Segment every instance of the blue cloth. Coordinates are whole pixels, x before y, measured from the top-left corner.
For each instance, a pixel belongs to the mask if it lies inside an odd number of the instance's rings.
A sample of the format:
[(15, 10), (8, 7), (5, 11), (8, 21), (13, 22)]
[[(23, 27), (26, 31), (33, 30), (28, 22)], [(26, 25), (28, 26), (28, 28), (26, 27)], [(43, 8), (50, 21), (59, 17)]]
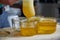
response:
[(8, 20), (8, 13), (4, 11), (3, 12), (2, 16), (1, 14), (0, 17), (0, 28), (10, 27)]

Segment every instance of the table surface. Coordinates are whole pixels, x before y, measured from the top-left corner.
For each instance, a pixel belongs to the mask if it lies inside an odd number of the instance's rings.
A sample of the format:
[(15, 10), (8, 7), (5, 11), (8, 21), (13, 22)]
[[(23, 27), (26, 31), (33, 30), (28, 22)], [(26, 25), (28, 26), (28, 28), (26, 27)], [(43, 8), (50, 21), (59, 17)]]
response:
[(55, 28), (57, 28), (55, 33), (47, 35), (37, 35), (30, 37), (0, 37), (0, 40), (60, 40), (60, 24), (58, 23), (57, 27)]

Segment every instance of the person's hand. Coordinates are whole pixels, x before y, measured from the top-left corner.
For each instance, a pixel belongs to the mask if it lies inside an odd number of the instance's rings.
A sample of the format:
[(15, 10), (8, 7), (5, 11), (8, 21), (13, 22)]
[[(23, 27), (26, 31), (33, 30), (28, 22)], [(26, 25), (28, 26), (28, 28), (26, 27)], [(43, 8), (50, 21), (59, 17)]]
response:
[(16, 1), (19, 1), (17, 0), (0, 0), (0, 3), (3, 4), (13, 5)]

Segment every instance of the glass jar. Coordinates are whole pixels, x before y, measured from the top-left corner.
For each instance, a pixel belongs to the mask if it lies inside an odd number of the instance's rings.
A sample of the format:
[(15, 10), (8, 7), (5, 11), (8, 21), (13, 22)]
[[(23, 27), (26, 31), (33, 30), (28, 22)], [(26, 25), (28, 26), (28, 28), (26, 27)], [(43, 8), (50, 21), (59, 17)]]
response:
[(36, 26), (37, 32), (37, 34), (50, 34), (55, 32), (56, 30), (56, 28), (57, 22), (55, 18), (51, 18), (45, 17), (41, 17), (39, 22), (38, 22)]
[(21, 29), (20, 27), (21, 36), (32, 36), (36, 34), (36, 31), (34, 22), (29, 22), (26, 20), (22, 20), (21, 23)]

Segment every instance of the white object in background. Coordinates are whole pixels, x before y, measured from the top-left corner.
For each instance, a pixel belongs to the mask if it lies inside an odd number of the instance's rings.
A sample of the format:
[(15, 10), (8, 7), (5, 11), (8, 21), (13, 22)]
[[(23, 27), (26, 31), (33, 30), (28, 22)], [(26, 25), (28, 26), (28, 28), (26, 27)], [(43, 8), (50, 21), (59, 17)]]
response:
[(16, 18), (13, 18), (12, 22), (13, 20), (13, 28), (15, 28), (15, 30), (19, 30), (20, 28), (20, 21), (18, 17), (14, 17)]
[(14, 15), (19, 15), (17, 14), (21, 15), (21, 10), (18, 8), (10, 8), (10, 10), (6, 12)]
[(14, 15), (8, 17), (8, 19), (9, 23), (11, 28), (13, 28), (13, 26), (12, 19), (16, 20), (14, 21), (15, 25), (14, 27), (17, 29), (21, 26), (19, 26), (19, 20), (18, 22), (19, 18), (17, 15), (12, 16)]
[(5, 7), (4, 5), (5, 12), (9, 13), (9, 15), (21, 15), (21, 10), (18, 8), (13, 8), (8, 5), (6, 5)]
[(10, 10), (10, 6), (9, 5), (5, 5), (7, 6), (4, 6), (4, 8), (6, 12)]
[[(18, 15), (21, 15), (21, 10), (17, 8), (12, 8), (8, 5), (3, 8), (5, 8), (5, 12), (9, 13), (8, 14), (8, 20), (11, 28), (13, 28), (12, 19), (17, 18), (18, 19), (19, 18)], [(16, 29), (20, 28), (19, 27), (19, 23), (15, 24), (17, 23), (15, 22), (14, 21)], [(18, 25), (17, 26), (17, 24), (18, 24)]]

